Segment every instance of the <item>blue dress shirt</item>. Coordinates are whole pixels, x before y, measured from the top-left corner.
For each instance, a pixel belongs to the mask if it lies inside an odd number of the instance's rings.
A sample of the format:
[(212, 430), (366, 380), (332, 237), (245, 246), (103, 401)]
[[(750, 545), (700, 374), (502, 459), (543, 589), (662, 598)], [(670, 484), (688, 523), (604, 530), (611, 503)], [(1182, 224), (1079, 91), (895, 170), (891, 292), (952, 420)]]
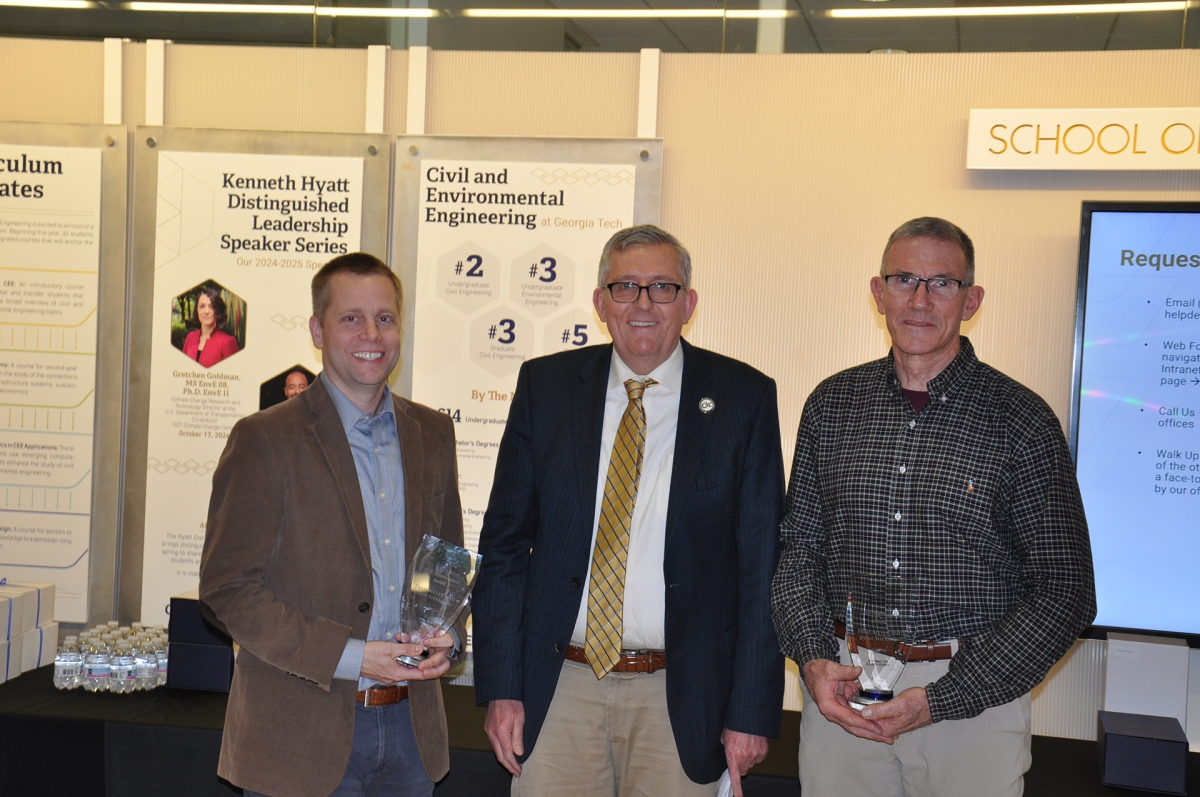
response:
[[(385, 384), (380, 403), (372, 414), (363, 413), (322, 373), (320, 377), (336, 407), (352, 452), (365, 511), (370, 548), (374, 601), (367, 639), (393, 641), (399, 627), (405, 565), (405, 489), (401, 448), (390, 389)], [(350, 638), (335, 672), (335, 679), (359, 680), (359, 689), (364, 690), (378, 682), (359, 676), (366, 640)]]

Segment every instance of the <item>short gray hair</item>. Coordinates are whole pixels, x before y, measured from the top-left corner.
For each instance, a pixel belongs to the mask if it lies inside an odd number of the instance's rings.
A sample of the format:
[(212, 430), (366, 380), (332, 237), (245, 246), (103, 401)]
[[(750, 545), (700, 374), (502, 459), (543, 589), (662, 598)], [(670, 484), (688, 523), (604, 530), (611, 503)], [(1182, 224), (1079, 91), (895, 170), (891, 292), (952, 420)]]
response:
[(880, 276), (886, 276), (887, 260), (891, 248), (900, 241), (917, 238), (931, 238), (958, 246), (965, 256), (965, 280), (968, 285), (974, 285), (975, 269), (975, 255), (974, 246), (969, 236), (958, 226), (944, 219), (933, 217), (919, 217), (906, 222), (896, 229), (888, 239), (882, 258)]
[(668, 245), (674, 249), (678, 258), (685, 290), (690, 290), (691, 272), (691, 257), (689, 252), (673, 235), (652, 224), (645, 224), (622, 229), (613, 235), (605, 245), (600, 256), (598, 276), (598, 287), (604, 288), (609, 269), (612, 253), (621, 253), (630, 247), (641, 246)]

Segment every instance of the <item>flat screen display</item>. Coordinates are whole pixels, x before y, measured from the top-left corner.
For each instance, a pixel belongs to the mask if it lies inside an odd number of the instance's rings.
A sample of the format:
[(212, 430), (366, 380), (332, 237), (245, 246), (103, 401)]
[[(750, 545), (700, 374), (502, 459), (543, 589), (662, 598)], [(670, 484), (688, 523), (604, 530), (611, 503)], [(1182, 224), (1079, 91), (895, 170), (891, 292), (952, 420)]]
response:
[(1071, 436), (1093, 549), (1098, 602), (1097, 626), (1186, 634), (1200, 634), (1200, 398), (1200, 203), (1088, 203), (1083, 205)]

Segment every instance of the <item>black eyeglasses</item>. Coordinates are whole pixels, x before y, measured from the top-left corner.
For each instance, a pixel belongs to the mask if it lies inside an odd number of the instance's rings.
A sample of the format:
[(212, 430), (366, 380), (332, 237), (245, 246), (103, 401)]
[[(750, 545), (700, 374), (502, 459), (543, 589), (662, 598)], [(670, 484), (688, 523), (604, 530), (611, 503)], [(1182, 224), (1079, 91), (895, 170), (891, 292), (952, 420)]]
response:
[(643, 290), (647, 292), (651, 302), (661, 304), (673, 303), (684, 286), (678, 284), (661, 282), (655, 282), (648, 285), (642, 285), (629, 281), (610, 283), (604, 286), (608, 291), (613, 300), (619, 303), (633, 303), (638, 301)]
[(928, 294), (935, 299), (953, 299), (957, 294), (960, 288), (970, 286), (969, 282), (946, 277), (918, 278), (912, 275), (901, 274), (899, 275), (888, 275), (884, 277), (889, 291), (894, 294), (904, 296), (914, 294), (921, 283), (925, 283)]

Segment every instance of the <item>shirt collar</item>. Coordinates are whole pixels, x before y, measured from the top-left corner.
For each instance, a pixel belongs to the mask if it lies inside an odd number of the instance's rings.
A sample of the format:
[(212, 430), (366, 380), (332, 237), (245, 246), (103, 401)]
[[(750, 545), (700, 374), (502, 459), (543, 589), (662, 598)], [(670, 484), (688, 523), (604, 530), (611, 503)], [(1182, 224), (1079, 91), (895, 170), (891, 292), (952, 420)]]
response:
[(677, 342), (675, 349), (668, 358), (648, 375), (635, 374), (632, 369), (624, 363), (614, 348), (611, 360), (608, 384), (608, 391), (625, 390), (624, 384), (627, 379), (643, 380), (650, 377), (660, 385), (675, 393), (681, 393), (684, 360), (682, 344)]
[(374, 413), (365, 413), (356, 406), (322, 371), (319, 376), (333, 401), (343, 426), (347, 432), (356, 425), (359, 420), (365, 417), (371, 418), (381, 414), (394, 415), (393, 404), (389, 386), (385, 384), (381, 400)]
[[(972, 345), (966, 336), (960, 336), (960, 350), (952, 362), (927, 383), (927, 391), (933, 400), (937, 400), (953, 391), (974, 368), (978, 361)], [(901, 395), (901, 384), (895, 370), (894, 352), (890, 349), (886, 359), (885, 376), (890, 380), (897, 395)]]

